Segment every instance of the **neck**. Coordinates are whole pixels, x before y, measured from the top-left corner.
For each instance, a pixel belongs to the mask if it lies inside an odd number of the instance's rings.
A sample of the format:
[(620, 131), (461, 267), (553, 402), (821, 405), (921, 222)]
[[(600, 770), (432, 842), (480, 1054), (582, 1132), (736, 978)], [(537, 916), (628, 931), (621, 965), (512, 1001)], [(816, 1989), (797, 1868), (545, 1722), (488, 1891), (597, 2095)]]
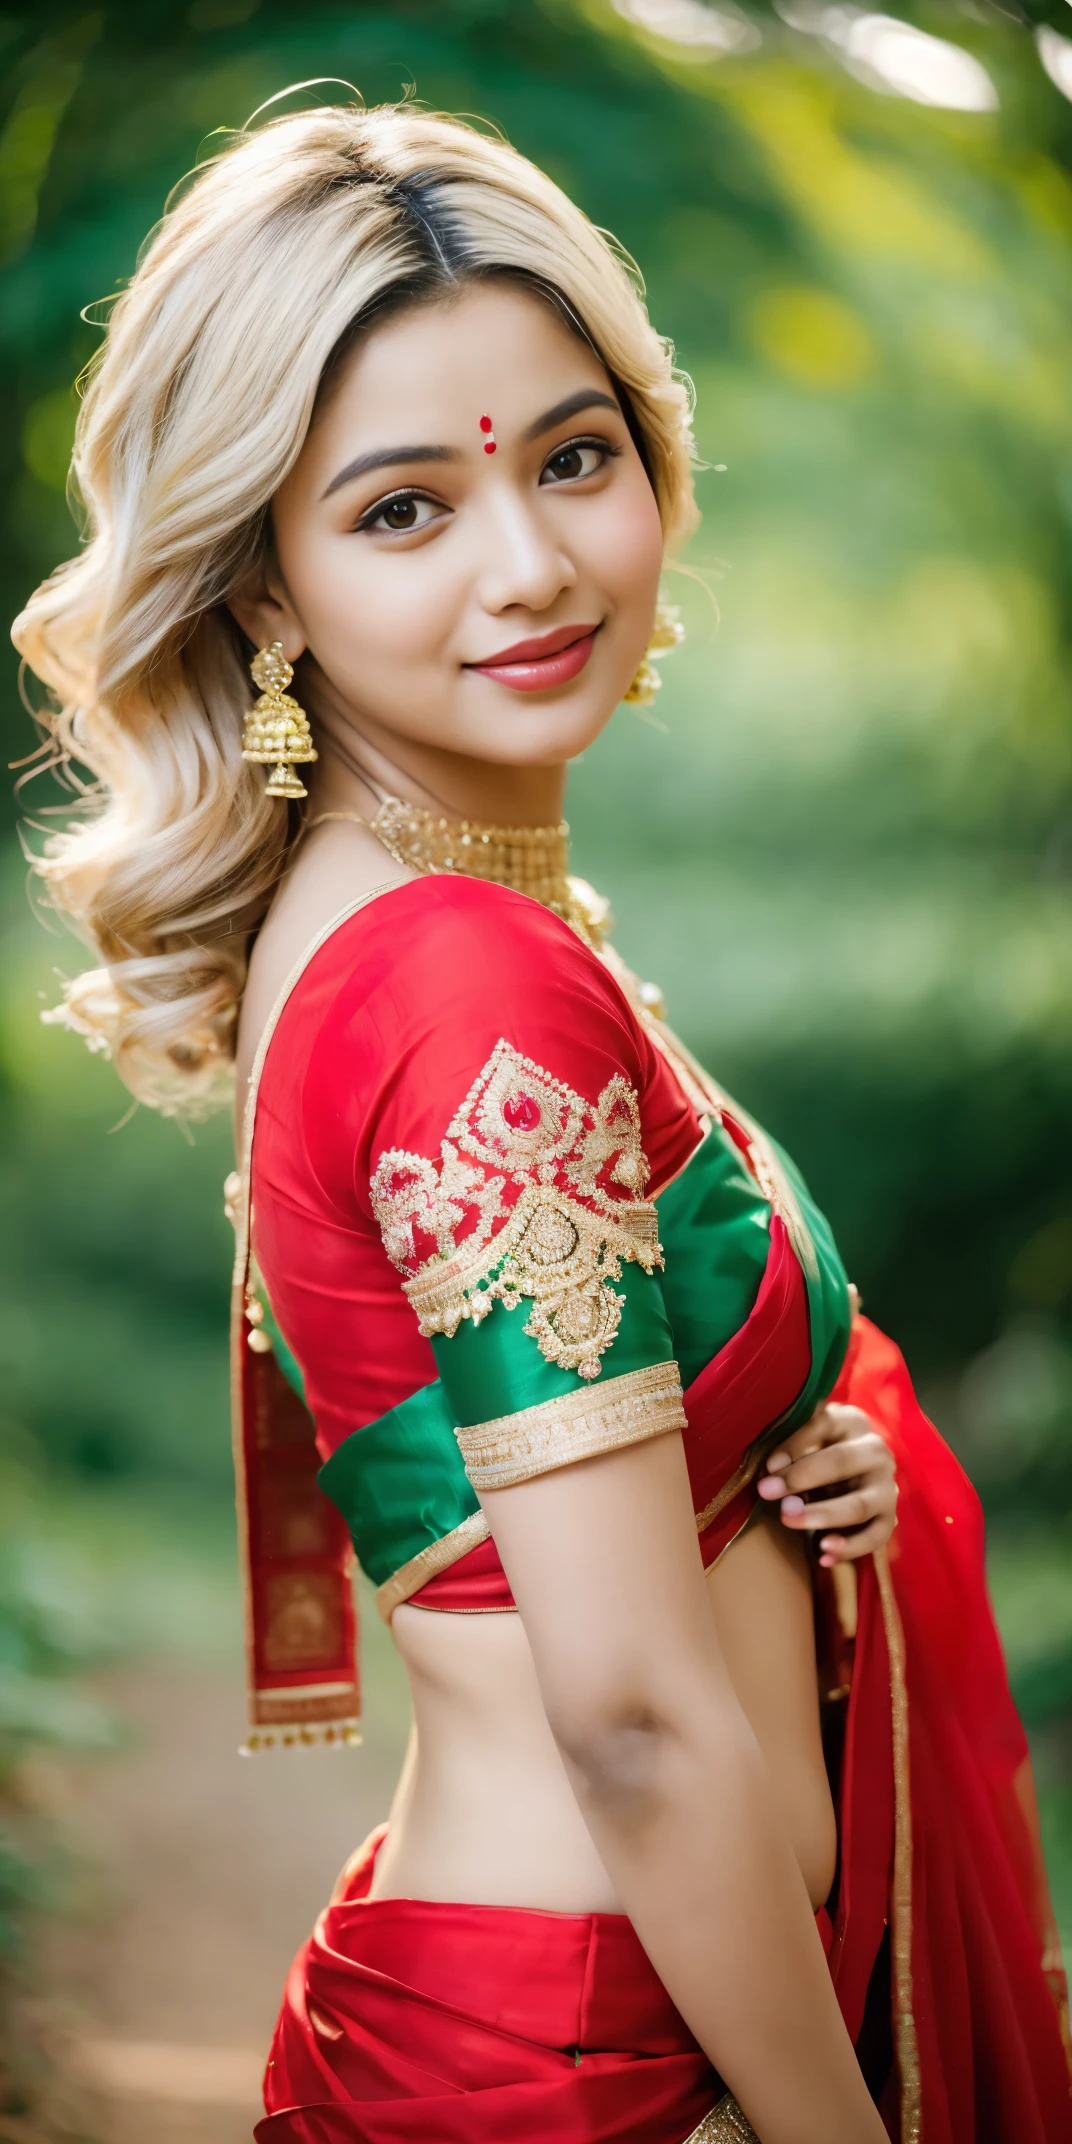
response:
[(608, 904), (582, 881), (569, 876), (568, 829), (562, 818), (565, 767), (507, 767), (426, 746), (363, 723), (360, 732), (321, 696), (318, 718), (319, 757), (315, 779), (310, 782), (306, 828), (328, 818), (356, 819), (366, 825), (392, 856), (418, 874), (458, 873), (508, 886), (553, 910), (599, 952), (610, 924)]
[(566, 766), (510, 766), (464, 755), (398, 735), (363, 717), (359, 732), (328, 693), (317, 692), (319, 761), (309, 785), (309, 816), (335, 811), (371, 817), (385, 793), (429, 811), (463, 819), (533, 827), (555, 824), (562, 819)]

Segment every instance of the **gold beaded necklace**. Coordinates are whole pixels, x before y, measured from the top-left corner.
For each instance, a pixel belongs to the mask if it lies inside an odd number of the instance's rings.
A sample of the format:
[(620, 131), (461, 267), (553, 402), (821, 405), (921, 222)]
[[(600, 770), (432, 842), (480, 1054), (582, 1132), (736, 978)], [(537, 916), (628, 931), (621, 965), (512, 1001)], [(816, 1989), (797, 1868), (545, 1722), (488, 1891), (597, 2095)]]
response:
[(326, 819), (343, 819), (366, 827), (396, 861), (422, 875), (455, 873), (506, 886), (539, 902), (575, 928), (597, 950), (602, 943), (610, 923), (608, 903), (583, 881), (568, 873), (569, 826), (564, 820), (547, 827), (505, 826), (433, 812), (386, 793), (372, 818), (346, 812), (326, 812), (309, 822), (311, 827)]

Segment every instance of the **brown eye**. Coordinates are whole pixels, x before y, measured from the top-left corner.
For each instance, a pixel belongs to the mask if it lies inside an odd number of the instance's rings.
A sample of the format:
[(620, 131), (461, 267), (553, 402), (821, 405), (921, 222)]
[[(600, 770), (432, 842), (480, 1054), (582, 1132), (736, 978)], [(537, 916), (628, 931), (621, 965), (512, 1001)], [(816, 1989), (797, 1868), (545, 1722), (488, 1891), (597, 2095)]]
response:
[(547, 460), (541, 476), (541, 483), (555, 483), (573, 481), (592, 475), (606, 460), (611, 450), (609, 446), (594, 442), (572, 442), (559, 449)]
[(417, 517), (417, 505), (415, 500), (410, 498), (393, 500), (382, 511), (382, 517), (385, 525), (393, 529), (409, 529), (416, 525)]
[(361, 530), (395, 533), (407, 533), (422, 529), (441, 514), (442, 509), (426, 496), (418, 493), (399, 493), (381, 502), (367, 513), (358, 525)]

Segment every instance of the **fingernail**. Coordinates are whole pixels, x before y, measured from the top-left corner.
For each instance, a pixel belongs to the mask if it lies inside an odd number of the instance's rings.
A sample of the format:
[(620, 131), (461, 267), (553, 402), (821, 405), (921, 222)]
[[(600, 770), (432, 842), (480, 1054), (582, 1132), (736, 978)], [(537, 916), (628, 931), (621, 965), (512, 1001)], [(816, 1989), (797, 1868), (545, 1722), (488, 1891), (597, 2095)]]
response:
[(841, 1545), (834, 1537), (822, 1537), (820, 1541), (820, 1548), (825, 1552), (832, 1552)]
[(768, 1457), (767, 1466), (769, 1471), (781, 1469), (787, 1466), (790, 1462), (790, 1456), (788, 1452), (779, 1450)]
[(819, 1558), (820, 1567), (830, 1569), (834, 1567), (836, 1559), (833, 1555), (827, 1554), (822, 1554)]
[(806, 1506), (803, 1498), (797, 1495), (789, 1495), (783, 1499), (781, 1509), (784, 1516), (797, 1516), (804, 1512)]
[(758, 1484), (758, 1494), (768, 1500), (783, 1496), (785, 1485), (778, 1478), (762, 1477)]

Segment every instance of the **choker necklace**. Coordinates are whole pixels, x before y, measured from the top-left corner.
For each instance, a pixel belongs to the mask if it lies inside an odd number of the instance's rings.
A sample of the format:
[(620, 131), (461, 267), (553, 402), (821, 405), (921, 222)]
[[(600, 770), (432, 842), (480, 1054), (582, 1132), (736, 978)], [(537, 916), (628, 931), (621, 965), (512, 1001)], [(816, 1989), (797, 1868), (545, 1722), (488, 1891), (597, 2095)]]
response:
[(309, 823), (314, 826), (324, 819), (343, 819), (365, 826), (397, 861), (421, 875), (444, 873), (465, 875), (507, 887), (533, 899), (562, 918), (598, 949), (610, 924), (608, 905), (589, 885), (568, 873), (569, 825), (564, 821), (545, 827), (505, 826), (437, 813), (384, 793), (372, 818), (353, 813), (326, 813)]

